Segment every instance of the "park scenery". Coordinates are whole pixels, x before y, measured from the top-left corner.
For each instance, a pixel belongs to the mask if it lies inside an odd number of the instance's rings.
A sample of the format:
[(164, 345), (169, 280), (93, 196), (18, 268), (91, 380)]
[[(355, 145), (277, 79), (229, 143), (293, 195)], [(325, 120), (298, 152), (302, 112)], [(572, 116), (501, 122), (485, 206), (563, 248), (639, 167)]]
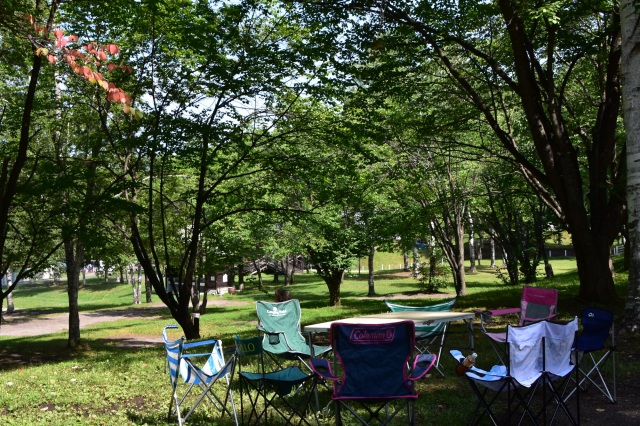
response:
[[(30, 425), (106, 424), (111, 425), (177, 424), (177, 417), (167, 418), (171, 396), (171, 387), (161, 334), (164, 326), (177, 324), (154, 293), (150, 302), (133, 304), (132, 285), (113, 276), (106, 278), (91, 273), (79, 291), (82, 343), (71, 350), (67, 346), (68, 322), (66, 285), (49, 280), (24, 283), (14, 293), (15, 310), (0, 327), (0, 355), (2, 359), (0, 394), (3, 421), (7, 424)], [(424, 291), (412, 273), (392, 267), (402, 256), (379, 253), (386, 270), (376, 272), (376, 296), (368, 296), (368, 275), (354, 271), (346, 276), (343, 286), (341, 307), (328, 307), (326, 286), (314, 272), (298, 271), (289, 287), (273, 281), (273, 275), (267, 275), (261, 287), (256, 280), (245, 279), (244, 289), (233, 294), (208, 294), (207, 310), (201, 317), (201, 340), (221, 339), (228, 358), (234, 349), (234, 337), (257, 337), (256, 300), (275, 301), (277, 292), (287, 291), (300, 302), (303, 328), (309, 324), (389, 311), (383, 300), (411, 306), (432, 305), (455, 297), (451, 284), (433, 293)], [(417, 383), (416, 424), (467, 424), (475, 408), (475, 398), (465, 378), (456, 374), (457, 363), (447, 352), (457, 349), (467, 355), (471, 353), (466, 325), (460, 321), (451, 323), (440, 364), (443, 375), (434, 369)], [(638, 417), (636, 378), (640, 371), (639, 341), (622, 334), (617, 341), (617, 404), (612, 404), (593, 387), (580, 394), (582, 424), (633, 424)], [(486, 261), (482, 261), (476, 272), (467, 274), (468, 295), (457, 300), (452, 310), (460, 312), (518, 306), (522, 288), (503, 284)], [(575, 261), (569, 257), (552, 260), (556, 277), (539, 281), (537, 287), (559, 289), (559, 321), (566, 321), (579, 314), (582, 306), (577, 298)], [(233, 421), (208, 404), (201, 404), (187, 420), (187, 424), (207, 424), (234, 425)], [(496, 362), (496, 356), (475, 319), (477, 366), (487, 369)], [(231, 387), (239, 416), (240, 398), (237, 371)], [(621, 291), (626, 287), (626, 273), (616, 274), (617, 288)], [(327, 406), (329, 396), (327, 388), (319, 388), (321, 407)], [(319, 417), (320, 424), (334, 424), (333, 411)], [(280, 418), (270, 415), (268, 424), (286, 424)], [(492, 326), (492, 330), (504, 329), (507, 319)], [(178, 328), (170, 337), (179, 338), (183, 333)], [(397, 424), (407, 424), (405, 416), (397, 419)], [(318, 335), (319, 343), (326, 342), (326, 335)], [(250, 402), (244, 394), (244, 411)]]
[[(347, 358), (378, 338), (395, 348), (408, 347), (407, 339), (423, 340), (436, 326), (440, 349), (418, 355), (421, 345), (396, 358), (415, 359), (396, 399), (417, 404), (391, 422), (470, 424), (478, 407), (482, 422), (637, 423), (638, 413), (632, 406), (640, 329), (640, 39), (640, 8), (636, 0), (496, 1), (112, 0), (105, 2), (49, 0), (0, 1), (0, 418), (4, 424), (132, 424), (339, 423), (341, 400), (348, 403)], [(272, 379), (288, 374), (300, 382), (281, 384), (274, 395), (309, 386), (312, 396), (297, 414), (295, 406), (273, 411), (265, 389), (274, 384), (240, 370), (240, 359), (257, 348), (250, 338), (264, 334), (258, 301), (283, 303), (293, 299), (295, 307), (268, 308), (272, 318), (299, 313), (288, 327), (315, 330), (291, 350), (289, 340), (267, 333), (265, 352), (290, 355)], [(537, 360), (530, 395), (511, 382), (517, 405), (500, 406), (494, 416), (475, 385), (486, 375), (506, 384), (512, 370), (488, 335), (505, 332), (513, 321), (543, 348), (553, 340), (556, 349), (526, 353)], [(334, 358), (330, 348), (343, 330), (329, 322), (364, 317), (361, 345)], [(201, 404), (175, 398), (184, 378), (202, 392), (203, 383), (229, 386), (218, 411), (206, 391)], [(616, 380), (614, 395), (579, 377), (592, 351), (610, 354), (595, 371)], [(206, 344), (218, 345), (203, 371), (189, 352)], [(555, 337), (558, 325), (577, 328), (576, 344)], [(525, 300), (530, 288), (551, 295), (552, 302)], [(595, 322), (605, 334), (584, 348)], [(292, 351), (308, 358), (307, 349), (325, 361), (295, 360)], [(243, 385), (256, 385), (262, 397), (255, 401)], [(408, 323), (377, 330), (383, 319)], [(551, 399), (537, 400), (538, 389), (550, 390)], [(500, 314), (517, 307), (514, 319)], [(475, 369), (495, 367), (494, 376)], [(259, 355), (248, 368), (265, 364)], [(559, 358), (547, 366), (547, 355)]]

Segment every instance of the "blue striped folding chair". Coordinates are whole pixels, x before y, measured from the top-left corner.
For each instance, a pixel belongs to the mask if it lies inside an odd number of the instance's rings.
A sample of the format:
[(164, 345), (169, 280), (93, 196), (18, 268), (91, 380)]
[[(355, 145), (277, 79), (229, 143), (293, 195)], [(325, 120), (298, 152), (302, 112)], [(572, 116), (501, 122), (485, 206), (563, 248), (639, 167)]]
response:
[[(235, 365), (235, 355), (225, 362), (221, 340), (207, 340), (190, 343), (186, 343), (184, 337), (174, 340), (169, 340), (166, 331), (179, 328), (173, 324), (164, 327), (162, 335), (167, 359), (167, 365), (172, 391), (168, 415), (168, 421), (173, 415), (177, 416), (179, 426), (183, 424), (203, 401), (208, 401), (223, 415), (228, 414), (237, 426), (238, 422), (233, 396), (230, 387)], [(192, 350), (199, 351), (206, 347), (206, 353), (191, 353)], [(196, 364), (203, 360), (203, 364)], [(182, 413), (188, 409), (187, 414)]]

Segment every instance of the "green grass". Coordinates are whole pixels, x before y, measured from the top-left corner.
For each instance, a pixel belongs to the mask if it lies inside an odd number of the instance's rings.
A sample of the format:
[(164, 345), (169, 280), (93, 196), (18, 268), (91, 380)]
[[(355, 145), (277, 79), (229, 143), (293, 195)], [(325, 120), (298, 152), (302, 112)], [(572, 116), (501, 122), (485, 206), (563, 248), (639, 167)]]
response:
[[(72, 350), (66, 348), (66, 332), (27, 338), (0, 337), (0, 355), (4, 361), (0, 374), (0, 415), (4, 425), (126, 425), (165, 424), (170, 392), (169, 383), (165, 370), (165, 357), (161, 346), (139, 349), (121, 348), (111, 338), (126, 335), (159, 336), (164, 325), (176, 323), (164, 308), (160, 313), (160, 318), (145, 316), (144, 303), (139, 318), (99, 324), (82, 329), (82, 345)], [(302, 325), (352, 316), (387, 311), (382, 299), (397, 294), (414, 295), (405, 303), (417, 305), (431, 303), (441, 299), (419, 294), (417, 280), (403, 276), (399, 271), (384, 271), (377, 274), (375, 285), (377, 297), (367, 298), (367, 275), (350, 274), (342, 286), (342, 307), (329, 307), (326, 285), (313, 274), (299, 273), (291, 287), (292, 297), (300, 299), (303, 312)], [(442, 363), (447, 376), (443, 378), (437, 373), (417, 384), (421, 395), (417, 405), (418, 424), (462, 424), (472, 411), (475, 403), (465, 380), (454, 375), (454, 361), (447, 355), (443, 355)], [(201, 319), (202, 337), (219, 337), (229, 349), (234, 335), (250, 336), (255, 334), (256, 319), (254, 301), (259, 300), (273, 300), (275, 290), (281, 286), (266, 281), (263, 293), (249, 282), (244, 292), (225, 296), (225, 300), (240, 302), (223, 307), (210, 304), (207, 312)], [(457, 301), (454, 310), (494, 308), (518, 305), (521, 288), (500, 284), (485, 260), (476, 273), (467, 275), (467, 295)], [(40, 315), (66, 311), (67, 302), (66, 285), (25, 283), (16, 288), (13, 300), (16, 308)], [(128, 285), (91, 279), (79, 292), (81, 311), (131, 307), (131, 290)], [(577, 301), (578, 281), (574, 262), (569, 259), (557, 259), (553, 261), (556, 277), (551, 280), (540, 280), (536, 285), (559, 288), (562, 319), (569, 319), (578, 313), (581, 306)], [(189, 425), (211, 424), (230, 425), (228, 418), (221, 419), (215, 411), (201, 410), (189, 420)], [(476, 329), (476, 350), (478, 354), (478, 365), (488, 367), (495, 359), (489, 346)], [(451, 329), (448, 346), (467, 350), (467, 335), (464, 325), (453, 323)], [(619, 296), (624, 297), (626, 290), (626, 273), (617, 273), (616, 286)], [(640, 362), (635, 361), (625, 365), (624, 375), (637, 376), (640, 372)], [(7, 362), (12, 355), (21, 355), (26, 364)], [(454, 292), (450, 286), (442, 291), (453, 296)], [(321, 398), (326, 401), (328, 394), (321, 391)]]

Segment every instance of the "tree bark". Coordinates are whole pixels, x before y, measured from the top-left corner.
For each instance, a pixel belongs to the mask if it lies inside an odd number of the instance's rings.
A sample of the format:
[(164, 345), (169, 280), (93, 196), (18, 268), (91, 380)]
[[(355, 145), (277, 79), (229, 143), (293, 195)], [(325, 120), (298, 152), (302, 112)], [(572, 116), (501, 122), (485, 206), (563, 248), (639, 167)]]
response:
[(640, 68), (640, 13), (634, 4), (634, 0), (621, 0), (620, 5), (622, 40), (622, 67), (624, 98), (623, 111), (627, 142), (627, 163), (628, 167), (627, 188), (629, 253), (629, 266), (628, 290), (625, 308), (624, 326), (628, 331), (636, 333), (640, 332), (640, 106), (640, 76), (637, 72)]
[(476, 272), (475, 242), (474, 235), (473, 219), (471, 215), (470, 211), (468, 211), (469, 229), (469, 240), (468, 242), (469, 250), (470, 267), (469, 272)]
[(367, 296), (371, 297), (376, 296), (375, 289), (374, 259), (375, 253), (376, 251), (375, 246), (371, 245), (369, 249), (368, 262), (368, 269), (369, 267), (368, 275), (368, 292)]
[(80, 281), (80, 270), (82, 266), (84, 254), (83, 245), (79, 239), (67, 239), (64, 244), (65, 252), (66, 269), (67, 277), (67, 286), (69, 309), (69, 328), (67, 346), (74, 347), (78, 345), (80, 341), (80, 327), (79, 312), (78, 293)]

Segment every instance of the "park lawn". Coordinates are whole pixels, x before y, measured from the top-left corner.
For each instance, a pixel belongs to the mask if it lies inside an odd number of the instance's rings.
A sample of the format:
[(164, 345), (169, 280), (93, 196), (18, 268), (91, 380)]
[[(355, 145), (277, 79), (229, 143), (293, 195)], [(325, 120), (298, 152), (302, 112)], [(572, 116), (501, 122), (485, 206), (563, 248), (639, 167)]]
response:
[[(82, 424), (111, 425), (146, 425), (165, 424), (170, 392), (163, 347), (120, 347), (116, 338), (120, 336), (145, 336), (157, 338), (166, 324), (176, 324), (165, 309), (160, 310), (159, 317), (143, 317), (143, 304), (140, 318), (99, 324), (82, 329), (82, 344), (72, 350), (66, 348), (66, 333), (24, 338), (0, 337), (0, 352), (5, 360), (0, 371), (0, 415), (5, 425), (61, 425)], [(299, 273), (290, 289), (293, 297), (300, 299), (303, 312), (303, 325), (339, 318), (386, 311), (383, 298), (401, 294), (411, 298), (400, 302), (415, 305), (433, 303), (454, 294), (452, 287), (442, 289), (443, 295), (420, 294), (417, 281), (401, 271), (386, 270), (377, 274), (375, 286), (378, 297), (367, 297), (367, 275), (349, 274), (342, 288), (342, 307), (329, 307), (326, 286), (315, 274)], [(436, 372), (418, 384), (419, 398), (417, 405), (418, 424), (462, 424), (473, 412), (475, 401), (465, 380), (453, 374), (455, 363), (447, 354), (443, 354), (442, 365), (447, 374), (444, 378)], [(224, 306), (210, 305), (207, 313), (201, 319), (202, 337), (216, 337), (222, 339), (226, 348), (231, 348), (234, 335), (255, 336), (256, 317), (254, 301), (272, 299), (278, 284), (266, 281), (263, 290), (257, 289), (255, 283), (247, 282), (245, 292), (222, 296), (229, 303)], [(467, 275), (467, 296), (459, 298), (453, 310), (465, 310), (517, 306), (522, 289), (501, 284), (490, 269), (482, 264), (476, 273)], [(132, 296), (128, 285), (92, 279), (79, 293), (81, 310), (130, 308)], [(64, 285), (26, 284), (16, 290), (14, 301), (17, 308), (49, 313), (65, 311), (66, 293)], [(553, 261), (556, 277), (550, 280), (541, 280), (535, 285), (559, 288), (562, 319), (570, 319), (579, 312), (580, 306), (576, 299), (578, 280), (574, 263), (569, 259), (558, 259)], [(231, 425), (228, 418), (221, 419), (216, 411), (201, 409), (189, 419), (188, 425), (212, 424)], [(465, 325), (453, 323), (447, 346), (469, 352)], [(495, 360), (489, 345), (476, 329), (476, 349), (479, 367), (489, 367)], [(618, 294), (624, 296), (626, 289), (626, 275), (618, 272), (616, 279)], [(640, 367), (638, 362), (626, 364), (623, 374), (637, 377)], [(5, 362), (12, 353), (29, 362), (21, 365)], [(328, 394), (321, 391), (322, 402), (327, 402)]]

